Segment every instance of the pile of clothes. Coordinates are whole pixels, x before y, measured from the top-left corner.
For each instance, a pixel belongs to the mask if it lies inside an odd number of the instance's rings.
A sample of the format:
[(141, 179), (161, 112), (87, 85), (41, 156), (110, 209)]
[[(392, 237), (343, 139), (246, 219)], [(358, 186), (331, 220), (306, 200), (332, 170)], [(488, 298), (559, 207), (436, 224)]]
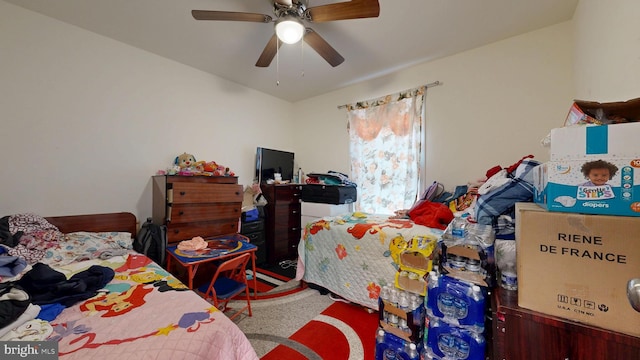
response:
[(38, 262), (44, 255), (46, 249), (57, 245), (59, 240), (63, 235), (57, 228), (42, 217), (32, 214), (18, 214), (0, 218), (0, 341), (23, 340), (37, 341), (45, 339), (54, 331), (49, 323), (65, 308), (94, 296), (114, 277), (115, 273), (112, 268), (94, 265), (74, 275), (68, 279), (64, 274), (53, 269), (49, 265)]
[(476, 184), (464, 185), (457, 185), (453, 193), (443, 192), (431, 201), (444, 204), (454, 215), (465, 214), (471, 220), (480, 224), (492, 226), (495, 232), (496, 239), (515, 239), (515, 203), (520, 202), (533, 202), (534, 189), (532, 169), (541, 163), (533, 159), (533, 155), (527, 155), (508, 167), (495, 166), (486, 171), (486, 180), (480, 181)]

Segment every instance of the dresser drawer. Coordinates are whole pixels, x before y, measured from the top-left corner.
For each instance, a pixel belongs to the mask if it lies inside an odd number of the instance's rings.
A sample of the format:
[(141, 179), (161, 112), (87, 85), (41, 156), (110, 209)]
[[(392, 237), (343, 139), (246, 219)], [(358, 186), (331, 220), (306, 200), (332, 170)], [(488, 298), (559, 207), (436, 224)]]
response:
[(276, 202), (299, 202), (301, 198), (301, 186), (276, 186), (275, 196)]
[(216, 184), (215, 186), (205, 183), (184, 183), (180, 182), (171, 184), (172, 188), (167, 190), (167, 202), (175, 204), (196, 203), (208, 203), (235, 202), (242, 203), (243, 197), (242, 186), (234, 184)]
[(287, 204), (281, 204), (274, 206), (274, 216), (279, 219), (278, 223), (284, 226), (289, 227), (300, 227), (301, 219), (300, 215), (301, 207), (299, 203), (289, 203)]
[(175, 204), (167, 208), (167, 223), (182, 223), (228, 219), (237, 219), (240, 215), (241, 207), (241, 203), (223, 203), (219, 204)]
[(171, 224), (167, 225), (167, 235), (169, 243), (175, 243), (184, 240), (189, 240), (194, 237), (199, 236), (204, 238), (224, 234), (238, 233), (238, 220), (236, 219), (227, 220), (202, 222)]
[(255, 232), (251, 233), (246, 233), (242, 234), (244, 235), (248, 238), (250, 243), (264, 243), (264, 241), (265, 237), (263, 232)]
[(257, 221), (249, 222), (245, 222), (241, 224), (241, 232), (242, 234), (261, 231), (264, 230), (264, 223), (261, 219)]

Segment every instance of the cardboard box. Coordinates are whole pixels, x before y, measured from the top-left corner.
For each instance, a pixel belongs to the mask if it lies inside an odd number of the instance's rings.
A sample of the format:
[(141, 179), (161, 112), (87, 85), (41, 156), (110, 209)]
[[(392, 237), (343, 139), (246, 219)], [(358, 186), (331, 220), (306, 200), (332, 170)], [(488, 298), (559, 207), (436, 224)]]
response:
[(397, 288), (411, 292), (422, 296), (426, 296), (427, 285), (425, 277), (432, 270), (433, 262), (432, 263), (433, 253), (437, 244), (437, 238), (430, 236), (415, 236), (406, 243), (405, 248), (401, 250), (396, 261), (399, 266), (399, 270), (395, 276), (395, 284)]
[(636, 218), (628, 217), (549, 212), (531, 203), (516, 203), (516, 235), (518, 290), (518, 305), (523, 308), (635, 336), (640, 336), (640, 313), (634, 310), (627, 296), (628, 281), (640, 278), (640, 221)]
[[(637, 143), (640, 138), (640, 122), (623, 124), (592, 126), (578, 126), (553, 129), (551, 133), (551, 150), (550, 161), (535, 168), (533, 172), (534, 180), (534, 201), (550, 211), (573, 212), (592, 214), (632, 216), (640, 216), (640, 148)], [(598, 163), (593, 171), (605, 171), (613, 176), (604, 183), (593, 183), (588, 176), (588, 167)]]
[(616, 157), (636, 158), (640, 156), (640, 148), (638, 145), (638, 141), (640, 134), (640, 122), (632, 123), (608, 125), (590, 125), (556, 128), (551, 130), (550, 161), (585, 160), (606, 157)]
[(640, 121), (640, 98), (636, 98), (628, 101), (620, 102), (601, 103), (592, 101), (576, 100), (575, 99), (565, 120), (564, 126), (569, 126), (577, 124), (604, 124), (626, 122), (636, 122)]
[[(407, 341), (416, 343), (421, 341), (423, 337), (423, 333), (425, 325), (425, 309), (423, 305), (419, 306), (417, 309), (409, 311), (405, 311), (385, 300), (379, 299), (379, 324), (382, 329), (399, 337)], [(407, 329), (401, 329), (389, 323), (385, 319), (385, 312), (397, 316), (397, 318), (406, 320)]]

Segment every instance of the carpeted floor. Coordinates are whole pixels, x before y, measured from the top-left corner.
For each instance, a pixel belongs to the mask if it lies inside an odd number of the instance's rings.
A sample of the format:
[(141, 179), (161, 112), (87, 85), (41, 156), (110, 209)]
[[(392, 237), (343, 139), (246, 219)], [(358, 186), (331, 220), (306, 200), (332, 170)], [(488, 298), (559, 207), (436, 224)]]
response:
[[(248, 337), (261, 360), (342, 359), (374, 359), (375, 335), (378, 324), (378, 314), (360, 306), (332, 300), (331, 296), (319, 294), (320, 292), (301, 285), (297, 281), (291, 280), (265, 292), (258, 292), (258, 299), (251, 301), (253, 316), (249, 317), (246, 313), (233, 320)], [(258, 279), (263, 278), (262, 270), (258, 270)]]
[(273, 273), (275, 273), (287, 278), (292, 279), (295, 277), (296, 273), (297, 259), (292, 259), (290, 260), (283, 260), (275, 264), (261, 264), (257, 266), (260, 269)]
[[(265, 293), (276, 287), (284, 284), (295, 277), (296, 271), (296, 262), (292, 260), (286, 260), (274, 265), (262, 264), (257, 266), (258, 275), (257, 276), (258, 284), (257, 293), (260, 294)], [(248, 270), (247, 272), (249, 276), (253, 276), (252, 271)], [(251, 289), (252, 293), (257, 290)], [(252, 282), (249, 286), (253, 287)]]

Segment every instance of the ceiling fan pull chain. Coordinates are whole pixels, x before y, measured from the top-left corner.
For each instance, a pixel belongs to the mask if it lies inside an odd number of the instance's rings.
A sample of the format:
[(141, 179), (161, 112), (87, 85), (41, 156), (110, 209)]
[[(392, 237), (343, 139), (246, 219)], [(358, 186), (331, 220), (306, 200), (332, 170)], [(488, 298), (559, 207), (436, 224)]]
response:
[(301, 49), (300, 53), (301, 57), (301, 77), (304, 77), (304, 41), (301, 41), (300, 49)]
[(279, 86), (279, 47), (279, 39), (276, 39), (277, 43), (276, 50), (276, 86)]

